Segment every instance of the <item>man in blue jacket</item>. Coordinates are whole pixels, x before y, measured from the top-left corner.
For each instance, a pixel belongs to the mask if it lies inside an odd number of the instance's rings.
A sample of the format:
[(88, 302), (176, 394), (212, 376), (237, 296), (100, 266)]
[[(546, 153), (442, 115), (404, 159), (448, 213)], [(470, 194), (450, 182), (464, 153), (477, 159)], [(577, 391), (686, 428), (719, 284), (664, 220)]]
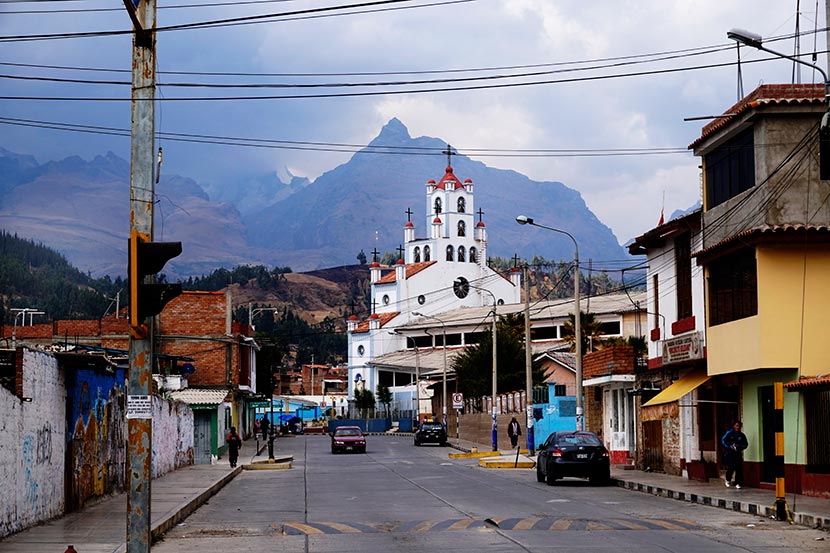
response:
[(724, 460), (727, 466), (727, 471), (725, 477), (726, 483), (726, 487), (731, 487), (733, 474), (734, 474), (734, 485), (736, 489), (741, 489), (743, 484), (743, 452), (748, 446), (748, 441), (746, 435), (741, 431), (742, 425), (741, 421), (736, 420), (728, 431), (723, 436), (721, 441), (725, 449), (724, 456)]

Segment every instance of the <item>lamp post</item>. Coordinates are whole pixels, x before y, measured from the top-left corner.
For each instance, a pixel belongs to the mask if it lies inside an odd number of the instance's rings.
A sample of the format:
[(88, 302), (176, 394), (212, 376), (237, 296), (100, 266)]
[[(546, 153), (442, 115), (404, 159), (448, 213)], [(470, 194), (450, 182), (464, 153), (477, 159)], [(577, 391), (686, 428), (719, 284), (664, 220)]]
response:
[(580, 307), (580, 280), (578, 246), (576, 239), (573, 235), (563, 230), (543, 225), (535, 222), (533, 218), (522, 215), (516, 217), (517, 223), (521, 225), (531, 225), (568, 236), (573, 241), (574, 247), (574, 318), (575, 356), (576, 404), (576, 431), (584, 431), (583, 416), (583, 389), (582, 366), (582, 341)]
[[(443, 374), (442, 397), (441, 403), (442, 407), (442, 420), (445, 430), (447, 427), (447, 407), (446, 403), (447, 393), (447, 354), (446, 331), (446, 325), (442, 320), (434, 316), (416, 312), (414, 312), (413, 315), (432, 319), (440, 323), (442, 328), (443, 358)], [(417, 359), (417, 348), (416, 350), (416, 361)]]
[[(476, 289), (490, 294), (493, 299), (492, 345), (492, 451), (498, 451), (498, 433), (497, 420), (498, 412), (496, 400), (497, 400), (497, 311), (497, 300), (494, 293), (488, 289), (468, 283), (469, 286)], [(459, 280), (453, 284), (460, 285)]]
[(529, 269), (528, 264), (524, 262), (523, 269), (523, 274), (525, 298), (524, 314), (525, 324), (525, 351), (526, 385), (526, 399), (525, 403), (526, 413), (526, 422), (527, 448), (530, 456), (534, 455), (535, 451), (535, 441), (534, 428), (535, 424), (533, 413), (534, 400), (533, 395), (532, 362), (531, 332), (530, 313), (530, 300)]
[[(273, 374), (273, 368), (272, 368), (270, 384), (271, 419), (269, 427), (268, 447), (269, 457), (269, 462), (273, 463), (275, 461), (274, 452), (274, 440), (276, 435), (274, 427), (273, 398), (274, 379)], [(253, 318), (258, 314), (265, 311), (278, 311), (280, 308), (266, 307), (252, 308), (252, 304), (248, 303), (248, 319), (251, 332), (253, 332), (254, 328), (252, 322)], [(280, 374), (280, 388), (282, 383), (281, 372)]]

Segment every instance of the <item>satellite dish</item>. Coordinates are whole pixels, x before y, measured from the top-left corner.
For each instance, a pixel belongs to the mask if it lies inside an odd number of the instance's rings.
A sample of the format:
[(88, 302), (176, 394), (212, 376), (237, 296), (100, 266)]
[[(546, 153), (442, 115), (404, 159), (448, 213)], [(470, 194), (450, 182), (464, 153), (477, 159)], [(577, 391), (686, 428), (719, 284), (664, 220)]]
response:
[(181, 373), (185, 375), (189, 375), (194, 373), (196, 369), (195, 370), (195, 366), (191, 363), (184, 363), (181, 367)]

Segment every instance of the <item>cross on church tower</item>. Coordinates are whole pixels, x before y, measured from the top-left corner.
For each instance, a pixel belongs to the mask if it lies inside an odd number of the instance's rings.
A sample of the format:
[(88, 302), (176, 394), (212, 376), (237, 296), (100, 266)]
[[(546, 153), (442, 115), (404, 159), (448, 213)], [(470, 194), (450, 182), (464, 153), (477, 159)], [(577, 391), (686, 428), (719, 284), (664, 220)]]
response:
[(372, 252), (371, 252), (373, 256), (373, 262), (376, 263), (378, 262), (378, 257), (379, 253), (377, 249), (378, 248), (374, 248)]
[(399, 257), (399, 259), (403, 259), (403, 254), (405, 250), (402, 245), (399, 244), (397, 250)]
[(514, 268), (517, 267), (518, 267), (519, 262), (519, 258), (517, 254), (514, 254), (513, 259)]
[(407, 215), (407, 222), (411, 222), (411, 216), (413, 213), (409, 206), (405, 212)]
[(446, 149), (441, 151), (441, 153), (447, 155), (447, 166), (451, 168), (451, 156), (456, 155), (457, 155), (457, 153), (452, 151), (452, 149), (451, 145), (447, 144), (447, 148)]
[(477, 213), (478, 213), (479, 217), (479, 222), (482, 222), (482, 218), (484, 213), (482, 209), (480, 208)]

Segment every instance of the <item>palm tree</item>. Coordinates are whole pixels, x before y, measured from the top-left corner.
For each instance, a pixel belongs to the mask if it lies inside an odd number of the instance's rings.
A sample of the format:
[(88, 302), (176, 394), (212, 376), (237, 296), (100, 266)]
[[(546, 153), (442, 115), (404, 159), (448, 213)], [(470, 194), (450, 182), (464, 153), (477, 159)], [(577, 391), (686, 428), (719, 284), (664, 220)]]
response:
[[(593, 313), (580, 311), (581, 338), (581, 352), (585, 353), (596, 350), (598, 346), (602, 344), (602, 326), (600, 322), (596, 320)], [(563, 333), (562, 337), (567, 343), (571, 344), (571, 350), (575, 351), (574, 315), (570, 314), (563, 327)]]

